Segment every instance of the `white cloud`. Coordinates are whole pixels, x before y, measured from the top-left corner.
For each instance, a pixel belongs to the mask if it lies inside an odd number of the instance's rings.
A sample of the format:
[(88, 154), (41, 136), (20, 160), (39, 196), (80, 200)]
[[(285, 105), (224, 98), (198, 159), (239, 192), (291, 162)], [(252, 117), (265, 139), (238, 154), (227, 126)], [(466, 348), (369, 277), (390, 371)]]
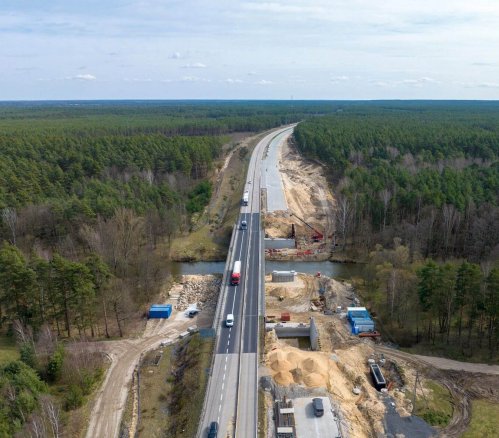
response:
[(239, 79), (228, 78), (224, 80), (226, 81), (224, 82), (231, 84), (239, 83), (243, 83), (243, 80)]
[(180, 80), (183, 82), (211, 82), (211, 80), (210, 79), (202, 78), (196, 76), (192, 76), (188, 75), (190, 76), (183, 76)]
[(180, 59), (181, 57), (181, 56), (180, 52), (174, 52), (168, 57), (171, 59)]
[(204, 64), (200, 62), (195, 62), (197, 63), (192, 63), (183, 65), (182, 68), (191, 69), (199, 69), (208, 67)]
[(273, 82), (269, 80), (261, 79), (263, 80), (256, 81), (255, 84), (258, 85), (268, 85), (273, 84)]
[(485, 88), (494, 89), (499, 88), (499, 83), (493, 82), (454, 82), (455, 85), (461, 86), (465, 88)]
[(482, 83), (478, 83), (476, 86), (480, 88), (499, 88), (499, 83), (483, 82)]
[(399, 80), (371, 80), (370, 82), (379, 87), (386, 88), (393, 88), (402, 86), (403, 87), (422, 87), (427, 84), (438, 84), (441, 82), (429, 77), (422, 77), (415, 79), (411, 78)]
[(66, 77), (66, 79), (70, 80), (74, 80), (93, 81), (97, 79), (98, 78), (94, 75), (90, 74), (78, 74), (78, 75)]
[(336, 84), (340, 84), (338, 83), (349, 81), (350, 78), (347, 76), (344, 75), (340, 76), (335, 76), (330, 78), (331, 83)]
[(132, 82), (143, 83), (152, 82), (152, 79), (150, 78), (124, 78), (124, 81), (127, 82)]

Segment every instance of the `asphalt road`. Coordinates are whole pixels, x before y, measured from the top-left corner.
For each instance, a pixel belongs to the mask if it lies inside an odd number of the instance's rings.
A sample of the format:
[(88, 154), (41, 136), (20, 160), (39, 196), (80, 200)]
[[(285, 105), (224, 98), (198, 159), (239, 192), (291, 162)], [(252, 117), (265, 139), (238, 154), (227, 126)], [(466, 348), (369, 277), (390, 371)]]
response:
[[(248, 224), (248, 230), (241, 230), (237, 226), (226, 265), (226, 283), (222, 288), (220, 299), (222, 303), (221, 317), (218, 321), (216, 351), (204, 405), (198, 436), (206, 437), (210, 423), (216, 420), (219, 424), (219, 437), (233, 436), (242, 437), (257, 437), (257, 406), (258, 394), (257, 381), (259, 316), (262, 310), (264, 261), (262, 248), (263, 244), (260, 213), (261, 165), (265, 149), (274, 138), (281, 133), (292, 128), (280, 128), (263, 138), (254, 149), (249, 166), (245, 188), (250, 194), (248, 206), (242, 206), (239, 221), (246, 220)], [(230, 275), (235, 260), (241, 260), (241, 283), (236, 286), (230, 286)], [(225, 320), (228, 313), (234, 314), (234, 327), (225, 327)]]

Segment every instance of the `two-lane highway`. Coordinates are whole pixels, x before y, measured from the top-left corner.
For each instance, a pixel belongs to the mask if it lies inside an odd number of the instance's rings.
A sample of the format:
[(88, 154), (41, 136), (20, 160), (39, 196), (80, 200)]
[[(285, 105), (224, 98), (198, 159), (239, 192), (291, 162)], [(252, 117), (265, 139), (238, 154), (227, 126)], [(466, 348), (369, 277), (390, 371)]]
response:
[[(262, 281), (264, 270), (264, 261), (262, 255), (262, 240), (260, 212), (261, 162), (266, 148), (275, 137), (285, 131), (292, 132), (293, 126), (276, 130), (264, 137), (255, 148), (250, 160), (245, 188), (249, 193), (249, 201), (247, 206), (242, 206), (238, 224), (226, 264), (226, 284), (222, 285), (220, 298), (221, 316), (216, 322), (217, 339), (214, 359), (198, 434), (202, 438), (206, 437), (211, 422), (216, 421), (219, 425), (219, 437), (233, 436), (242, 437), (256, 437), (258, 420), (257, 412), (258, 386), (257, 382), (258, 372), (259, 311), (263, 297)], [(236, 259), (241, 261), (241, 280), (239, 285), (235, 286), (230, 285), (230, 275)], [(225, 320), (228, 313), (234, 314), (234, 326), (225, 327)], [(239, 225), (244, 219), (248, 225), (247, 230), (241, 230)]]

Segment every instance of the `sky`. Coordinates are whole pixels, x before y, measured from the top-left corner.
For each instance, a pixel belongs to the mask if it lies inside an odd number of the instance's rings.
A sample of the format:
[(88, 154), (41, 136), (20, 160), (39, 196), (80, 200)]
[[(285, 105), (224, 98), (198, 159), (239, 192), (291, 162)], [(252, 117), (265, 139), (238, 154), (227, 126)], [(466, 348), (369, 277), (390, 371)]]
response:
[(284, 1), (224, 0), (0, 0), (0, 100), (117, 99), (499, 99), (499, 0), (290, 0)]

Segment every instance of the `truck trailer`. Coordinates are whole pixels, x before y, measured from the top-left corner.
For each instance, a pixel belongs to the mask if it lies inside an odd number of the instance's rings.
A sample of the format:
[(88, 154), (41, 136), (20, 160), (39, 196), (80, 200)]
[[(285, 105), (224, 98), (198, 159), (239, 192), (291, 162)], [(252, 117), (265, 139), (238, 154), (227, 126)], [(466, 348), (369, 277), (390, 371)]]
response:
[(241, 261), (235, 261), (234, 264), (231, 276), (231, 285), (237, 285), (240, 283), (241, 269)]
[(243, 206), (247, 206), (249, 201), (249, 191), (245, 191), (243, 195), (242, 201), (243, 205)]

